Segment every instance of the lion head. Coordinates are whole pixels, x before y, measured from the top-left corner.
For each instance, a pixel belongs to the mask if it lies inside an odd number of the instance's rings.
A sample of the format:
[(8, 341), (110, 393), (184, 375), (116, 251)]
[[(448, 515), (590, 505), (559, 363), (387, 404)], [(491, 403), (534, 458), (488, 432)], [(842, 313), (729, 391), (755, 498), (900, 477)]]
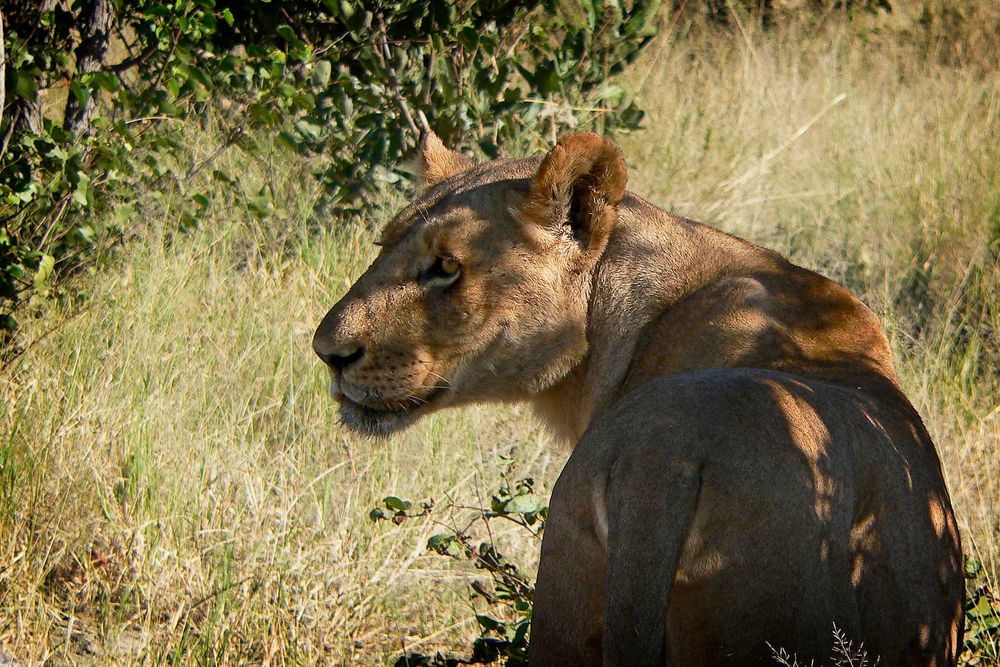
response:
[(443, 407), (482, 401), (515, 400), (537, 394), (565, 377), (587, 354), (586, 324), (591, 274), (615, 223), (618, 204), (625, 192), (626, 168), (619, 149), (611, 142), (588, 132), (566, 135), (543, 159), (500, 160), (478, 164), (447, 148), (431, 133), (422, 142), (418, 156), (424, 191), (384, 228), (376, 260), (323, 319), (313, 338), (314, 350), (329, 368), (332, 396), (339, 401), (342, 423), (365, 434), (389, 434), (410, 424), (421, 415)]

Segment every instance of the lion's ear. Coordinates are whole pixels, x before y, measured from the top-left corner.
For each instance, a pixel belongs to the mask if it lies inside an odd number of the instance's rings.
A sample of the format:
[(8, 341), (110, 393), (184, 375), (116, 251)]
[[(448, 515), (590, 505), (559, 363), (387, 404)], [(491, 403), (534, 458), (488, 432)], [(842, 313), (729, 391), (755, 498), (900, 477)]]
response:
[(467, 170), (474, 165), (473, 160), (455, 151), (448, 149), (433, 131), (428, 131), (423, 137), (419, 145), (417, 164), (419, 178), (423, 188), (429, 188), (435, 184)]
[(543, 160), (524, 198), (518, 207), (522, 215), (530, 222), (562, 232), (568, 227), (586, 254), (594, 259), (601, 254), (617, 218), (617, 206), (624, 195), (627, 179), (627, 169), (620, 150), (614, 142), (592, 133), (579, 132), (564, 136)]

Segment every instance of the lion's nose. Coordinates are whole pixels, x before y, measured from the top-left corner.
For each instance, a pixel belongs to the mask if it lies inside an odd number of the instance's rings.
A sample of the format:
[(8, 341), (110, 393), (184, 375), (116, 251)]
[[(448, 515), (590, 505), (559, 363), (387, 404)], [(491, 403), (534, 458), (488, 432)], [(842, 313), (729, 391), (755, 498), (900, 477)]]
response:
[(314, 350), (321, 359), (326, 364), (336, 371), (340, 372), (344, 371), (347, 367), (361, 359), (366, 351), (363, 347), (357, 347), (353, 352), (345, 353), (340, 350), (324, 350), (320, 344), (314, 344)]
[(359, 324), (363, 323), (360, 313), (359, 303), (355, 300), (349, 300), (345, 297), (327, 313), (317, 328), (313, 338), (313, 349), (323, 362), (336, 372), (343, 372), (351, 365), (361, 360), (365, 353), (365, 338), (359, 334)]

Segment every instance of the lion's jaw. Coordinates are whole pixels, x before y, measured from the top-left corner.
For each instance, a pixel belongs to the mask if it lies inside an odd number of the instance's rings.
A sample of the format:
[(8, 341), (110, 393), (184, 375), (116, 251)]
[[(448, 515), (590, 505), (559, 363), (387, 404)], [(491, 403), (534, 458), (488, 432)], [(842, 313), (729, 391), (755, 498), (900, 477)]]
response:
[[(339, 403), (340, 422), (354, 431), (370, 435), (387, 435), (400, 430), (411, 424), (423, 414), (438, 407), (446, 388), (434, 382), (431, 364), (417, 356), (391, 354), (380, 357), (392, 359), (397, 365), (379, 366), (376, 355), (366, 364), (341, 370), (333, 367), (329, 369), (331, 397)], [(394, 368), (393, 372), (386, 372), (384, 368)]]

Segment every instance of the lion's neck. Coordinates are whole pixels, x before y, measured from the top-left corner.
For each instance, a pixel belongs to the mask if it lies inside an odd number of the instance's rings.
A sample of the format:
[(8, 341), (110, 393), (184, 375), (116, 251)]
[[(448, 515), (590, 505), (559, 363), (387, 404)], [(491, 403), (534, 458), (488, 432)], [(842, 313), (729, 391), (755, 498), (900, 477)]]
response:
[(638, 199), (628, 196), (621, 207), (619, 222), (591, 279), (586, 356), (566, 377), (534, 399), (535, 408), (558, 438), (575, 444), (595, 415), (637, 386), (666, 374), (720, 367), (748, 367), (781, 370), (859, 386), (867, 382), (897, 382), (887, 341), (877, 318), (846, 289), (814, 273), (789, 264), (775, 254), (706, 226), (677, 218)]
[(588, 333), (589, 347), (586, 358), (559, 383), (535, 398), (535, 408), (556, 437), (575, 443), (598, 411), (612, 402), (626, 390), (629, 371), (644, 333), (655, 320), (688, 295), (719, 276), (736, 257), (762, 251), (747, 243), (705, 226), (677, 218), (637, 198), (628, 196), (622, 203), (619, 221), (592, 279)]

